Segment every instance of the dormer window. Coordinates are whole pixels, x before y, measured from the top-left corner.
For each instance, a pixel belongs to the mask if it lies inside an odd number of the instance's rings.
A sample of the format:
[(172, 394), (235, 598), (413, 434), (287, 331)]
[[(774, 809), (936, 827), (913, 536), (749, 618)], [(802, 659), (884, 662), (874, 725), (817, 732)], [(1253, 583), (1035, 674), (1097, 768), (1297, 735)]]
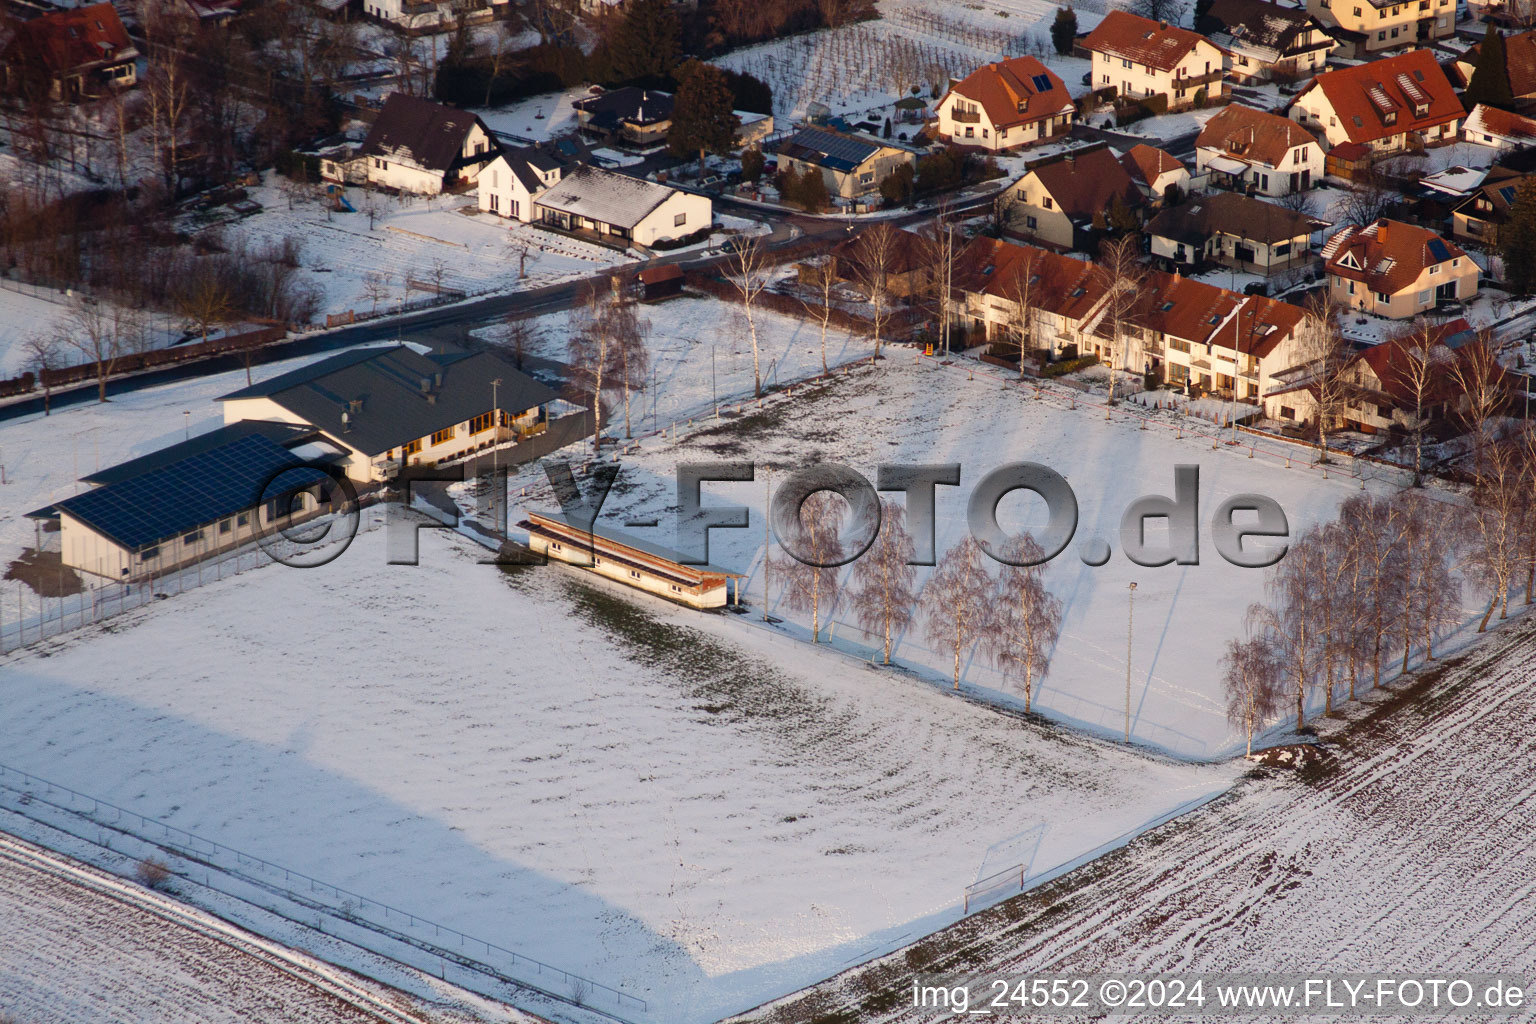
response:
[(1429, 105), (1426, 103), (1419, 103), (1415, 105), (1414, 112), (1416, 117), (1423, 117), (1427, 116), (1429, 109)]
[(1383, 116), (1383, 122), (1387, 125), (1395, 125), (1397, 118), (1397, 114), (1395, 110), (1386, 112)]

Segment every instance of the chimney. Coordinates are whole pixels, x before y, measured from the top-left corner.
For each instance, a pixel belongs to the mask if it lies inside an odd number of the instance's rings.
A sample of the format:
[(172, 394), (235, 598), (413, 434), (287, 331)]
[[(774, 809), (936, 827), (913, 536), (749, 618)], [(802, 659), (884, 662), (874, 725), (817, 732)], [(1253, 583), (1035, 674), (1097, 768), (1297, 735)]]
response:
[(1159, 21), (1158, 26), (1160, 31), (1165, 31), (1169, 28), (1169, 23), (1165, 21)]
[(433, 388), (441, 388), (443, 380), (442, 370), (436, 370), (433, 375)]
[(1376, 236), (1378, 241), (1384, 244), (1387, 240), (1388, 232), (1388, 223), (1387, 219), (1383, 218), (1377, 221), (1377, 226)]

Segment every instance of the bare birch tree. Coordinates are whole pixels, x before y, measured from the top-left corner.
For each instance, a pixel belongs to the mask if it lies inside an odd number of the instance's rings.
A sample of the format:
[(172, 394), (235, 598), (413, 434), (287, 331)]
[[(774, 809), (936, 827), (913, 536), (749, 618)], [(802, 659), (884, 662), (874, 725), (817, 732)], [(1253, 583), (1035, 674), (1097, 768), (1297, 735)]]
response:
[(728, 261), (725, 275), (737, 292), (747, 324), (752, 354), (754, 381), (754, 397), (761, 397), (762, 387), (760, 352), (755, 314), (757, 301), (769, 284), (769, 255), (756, 237), (741, 237)]
[(1433, 644), (1444, 629), (1455, 624), (1461, 596), (1460, 587), (1450, 570), (1450, 550), (1456, 534), (1456, 511), (1441, 501), (1432, 499), (1420, 490), (1398, 492), (1393, 500), (1401, 505), (1404, 518), (1403, 608), (1399, 618), (1399, 636), (1403, 649), (1402, 671), (1407, 671), (1414, 645), (1423, 645), (1426, 660), (1434, 660)]
[(1025, 364), (1027, 351), (1033, 347), (1036, 289), (1041, 261), (1039, 251), (1027, 247), (1017, 261), (1005, 287), (1006, 297), (1011, 304), (1010, 333), (1016, 345), (1019, 363), (1018, 372), (1022, 380), (1026, 375)]
[(61, 347), (72, 349), (94, 367), (98, 390), (98, 402), (107, 402), (107, 384), (124, 352), (123, 341), (117, 334), (111, 313), (93, 301), (80, 300), (76, 303), (61, 325), (58, 337)]
[(1490, 438), (1490, 431), (1494, 418), (1503, 411), (1509, 396), (1508, 379), (1498, 359), (1496, 348), (1491, 338), (1484, 336), (1458, 350), (1451, 368), (1450, 379), (1457, 403), (1456, 415), (1472, 438), (1474, 474), (1482, 474), (1481, 462), (1484, 449)]
[(1414, 440), (1414, 486), (1422, 485), (1423, 469), (1423, 443), (1425, 428), (1428, 424), (1431, 399), (1441, 390), (1450, 353), (1441, 341), (1438, 327), (1423, 317), (1416, 319), (1407, 333), (1388, 343), (1397, 347), (1402, 357), (1389, 363), (1391, 380), (1383, 383), (1394, 384), (1400, 392), (1407, 394), (1413, 405), (1413, 421), (1410, 427)]
[(987, 557), (975, 539), (967, 535), (963, 541), (947, 550), (938, 563), (922, 593), (922, 607), (928, 641), (937, 649), (952, 652), (954, 689), (959, 689), (963, 658), (976, 644), (991, 624), (994, 583), (983, 560)]
[(792, 611), (811, 613), (813, 643), (819, 643), (823, 613), (829, 616), (840, 596), (839, 569), (830, 563), (838, 562), (845, 554), (840, 530), (848, 511), (847, 501), (833, 491), (823, 490), (811, 494), (801, 506), (791, 547), (818, 565), (803, 562), (788, 552), (773, 558), (772, 569), (779, 583), (783, 600)]
[(1468, 516), (1471, 537), (1470, 562), (1474, 577), (1490, 595), (1490, 605), (1479, 623), (1478, 632), (1485, 631), (1494, 609), (1499, 608), (1501, 620), (1507, 617), (1509, 592), (1523, 561), (1521, 529), (1525, 508), (1531, 501), (1521, 446), (1512, 439), (1500, 439), (1486, 447), (1474, 492), (1474, 505)]
[[(1105, 362), (1109, 372), (1109, 407), (1115, 404), (1116, 373), (1130, 364), (1134, 357), (1135, 312), (1145, 278), (1145, 271), (1140, 262), (1138, 235), (1128, 234), (1118, 239), (1101, 243), (1099, 260), (1094, 271), (1107, 294), (1102, 322), (1109, 332), (1105, 348), (1108, 357)], [(1106, 408), (1106, 419), (1111, 414)]]
[(894, 635), (910, 626), (916, 614), (918, 595), (915, 587), (917, 568), (909, 563), (915, 554), (915, 544), (905, 525), (905, 510), (901, 504), (888, 500), (882, 502), (882, 517), (880, 530), (870, 548), (852, 565), (849, 595), (856, 621), (864, 632), (883, 637), (883, 664), (890, 665)]
[(1322, 292), (1307, 300), (1300, 333), (1297, 356), (1306, 368), (1308, 389), (1314, 399), (1320, 462), (1325, 465), (1329, 462), (1328, 449), (1328, 435), (1339, 415), (1351, 387), (1348, 370), (1352, 353), (1339, 328), (1337, 306)]
[(876, 357), (880, 356), (883, 328), (891, 316), (889, 305), (890, 278), (900, 239), (895, 229), (885, 222), (880, 222), (864, 231), (853, 246), (852, 261), (858, 280), (868, 295), (871, 311), (871, 320)]
[(1307, 692), (1315, 683), (1320, 666), (1322, 643), (1318, 635), (1319, 612), (1313, 589), (1319, 555), (1319, 543), (1314, 531), (1296, 539), (1283, 560), (1273, 567), (1266, 582), (1271, 602), (1251, 609), (1254, 623), (1263, 629), (1266, 642), (1270, 644), (1281, 668), (1286, 692), (1293, 701), (1298, 733), (1305, 728), (1305, 700)]
[[(1273, 646), (1268, 637), (1261, 633), (1242, 640), (1231, 640), (1222, 661), (1224, 690), (1227, 697), (1227, 717), (1230, 724), (1243, 730), (1246, 738), (1246, 756), (1251, 758), (1254, 733), (1279, 711), (1283, 694), (1281, 678), (1282, 667)], [(1250, 618), (1263, 618), (1263, 609), (1250, 610)]]
[(51, 415), (51, 392), (52, 388), (51, 371), (59, 368), (63, 349), (59, 336), (40, 331), (34, 331), (23, 337), (22, 346), (26, 366), (36, 374), (39, 385), (43, 388), (45, 416)]
[(833, 311), (833, 301), (838, 274), (838, 259), (829, 252), (816, 267), (814, 301), (801, 298), (801, 303), (808, 315), (817, 321), (820, 334), (821, 367), (823, 375), (828, 374), (827, 349), (827, 338)]
[[(603, 392), (611, 383), (608, 373), (612, 359), (612, 349), (609, 336), (602, 321), (603, 301), (601, 293), (595, 284), (589, 284), (586, 289), (585, 302), (572, 310), (567, 350), (567, 361), (570, 369), (569, 384), (582, 401), (591, 401), (593, 413), (593, 454), (600, 454), (603, 419)], [(616, 278), (610, 285), (611, 289), (617, 290)]]
[(1007, 677), (1022, 684), (1026, 713), (1030, 712), (1035, 686), (1048, 675), (1052, 653), (1060, 635), (1064, 610), (1061, 600), (1045, 588), (1044, 578), (1043, 551), (1033, 537), (1026, 535), (1015, 545), (1012, 555), (1016, 560), (1032, 563), (1025, 565), (1004, 565), (999, 573), (992, 620), (987, 633), (986, 647), (993, 663)]

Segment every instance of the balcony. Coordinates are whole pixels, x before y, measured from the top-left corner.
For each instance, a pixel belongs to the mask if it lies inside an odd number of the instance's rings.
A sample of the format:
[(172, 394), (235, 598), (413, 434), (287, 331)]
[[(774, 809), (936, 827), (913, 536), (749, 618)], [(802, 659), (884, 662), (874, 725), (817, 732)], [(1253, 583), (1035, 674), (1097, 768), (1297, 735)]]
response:
[(1185, 90), (1196, 89), (1216, 83), (1222, 82), (1224, 77), (1223, 72), (1218, 70), (1202, 75), (1197, 76), (1177, 77), (1173, 79), (1173, 87), (1177, 90)]
[(965, 124), (978, 124), (981, 119), (979, 111), (967, 110), (956, 108), (951, 110), (950, 116), (954, 122)]

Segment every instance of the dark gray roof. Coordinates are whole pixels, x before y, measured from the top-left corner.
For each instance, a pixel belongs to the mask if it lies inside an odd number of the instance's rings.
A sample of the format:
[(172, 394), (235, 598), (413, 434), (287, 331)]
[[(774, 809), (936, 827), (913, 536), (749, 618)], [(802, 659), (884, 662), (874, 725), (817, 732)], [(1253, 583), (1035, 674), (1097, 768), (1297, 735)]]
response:
[(672, 94), (633, 86), (627, 86), (574, 102), (575, 108), (589, 115), (588, 125), (610, 131), (617, 130), (621, 124), (650, 125), (670, 120), (673, 113), (674, 102)]
[(421, 167), (446, 173), (459, 162), (466, 136), (480, 120), (472, 113), (403, 93), (393, 93), (388, 98), (358, 152), (362, 156), (377, 156), (398, 159), (408, 159)]
[(778, 144), (777, 154), (843, 172), (852, 171), (880, 150), (878, 144), (818, 128), (804, 128)]
[(258, 433), (248, 433), (217, 446), (169, 460), (149, 470), (91, 490), (57, 503), (55, 509), (71, 516), (128, 550), (138, 550), (254, 507), (291, 490), (328, 479), (326, 472), (311, 466), (278, 443)]
[(1188, 242), (1202, 242), (1218, 231), (1265, 244), (1281, 242), (1320, 230), (1328, 224), (1303, 213), (1252, 197), (1232, 192), (1219, 192), (1214, 194), (1191, 197), (1181, 205), (1161, 211), (1145, 228), (1147, 234)]
[(1242, 42), (1274, 50), (1278, 56), (1286, 54), (1298, 45), (1298, 40), (1314, 22), (1307, 9), (1288, 7), (1262, 0), (1214, 0), (1197, 30), (1207, 35), (1218, 34), (1227, 36), (1230, 41)]
[(518, 414), (544, 405), (558, 397), (552, 389), (517, 370), (511, 363), (489, 352), (423, 355), (407, 345), (353, 350), (220, 397), (219, 401), (265, 397), (345, 444), (372, 457), (492, 410), (492, 379), (501, 379), (496, 398), (502, 410)]
[(98, 486), (116, 483), (168, 466), (194, 455), (220, 447), (250, 435), (260, 435), (286, 448), (291, 448), (316, 436), (317, 432), (309, 426), (269, 421), (245, 421), (219, 427), (170, 446), (98, 471), (81, 478), (83, 482)]

